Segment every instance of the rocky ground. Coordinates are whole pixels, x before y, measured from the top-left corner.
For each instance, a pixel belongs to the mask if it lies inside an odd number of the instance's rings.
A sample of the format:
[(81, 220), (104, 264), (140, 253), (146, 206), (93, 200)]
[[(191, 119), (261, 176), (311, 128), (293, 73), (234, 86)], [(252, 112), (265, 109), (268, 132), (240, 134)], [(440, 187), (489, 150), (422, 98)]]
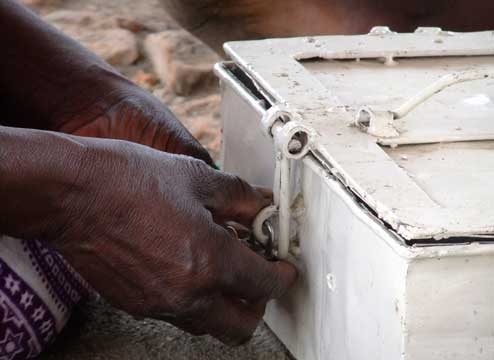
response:
[[(153, 93), (171, 108), (190, 130), (212, 154), (218, 160), (221, 139), (221, 127), (218, 108), (220, 101), (217, 82), (213, 75), (212, 66), (219, 59), (216, 54), (177, 26), (160, 6), (159, 0), (22, 0), (52, 24), (76, 39), (112, 64), (133, 81)], [(167, 324), (151, 320), (136, 320), (101, 301), (97, 301), (79, 308), (63, 335), (41, 358), (48, 360), (69, 359), (73, 360), (92, 359), (189, 359), (262, 360), (266, 359), (283, 360), (291, 358), (266, 326), (262, 326), (248, 345), (236, 349), (229, 348), (208, 337), (194, 338)]]
[(221, 128), (218, 110), (219, 104), (218, 86), (212, 70), (213, 64), (219, 60), (218, 56), (206, 46), (181, 29), (173, 22), (160, 5), (158, 0), (21, 0), (29, 5), (49, 22), (80, 42), (114, 66), (130, 79), (153, 93), (171, 108), (191, 132), (210, 151), (214, 158), (218, 159), (221, 140)]

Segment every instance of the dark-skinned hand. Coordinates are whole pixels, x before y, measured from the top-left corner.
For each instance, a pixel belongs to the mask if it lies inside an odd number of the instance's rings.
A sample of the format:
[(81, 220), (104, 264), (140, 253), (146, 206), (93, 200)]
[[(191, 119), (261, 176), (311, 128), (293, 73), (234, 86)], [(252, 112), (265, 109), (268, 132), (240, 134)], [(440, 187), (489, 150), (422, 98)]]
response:
[[(0, 134), (0, 233), (20, 238), (44, 240), (66, 258), (98, 292), (113, 304), (134, 315), (163, 319), (194, 334), (210, 334), (229, 344), (238, 344), (249, 339), (262, 317), (268, 300), (282, 295), (295, 280), (297, 270), (288, 263), (267, 261), (244, 246), (225, 228), (225, 223), (234, 221), (249, 227), (256, 213), (270, 202), (270, 198), (236, 177), (214, 170), (210, 156), (165, 107), (158, 100), (125, 79), (109, 66), (23, 8), (15, 0), (2, 0), (0, 4), (0, 28), (9, 31), (0, 73), (0, 106), (4, 114), (0, 122)], [(120, 139), (129, 141), (101, 140), (20, 128), (33, 128), (86, 136)]]
[(225, 228), (225, 223), (233, 221), (249, 227), (258, 211), (270, 203), (270, 197), (236, 177), (213, 169), (203, 161), (187, 156), (170, 154), (125, 141), (92, 139), (41, 131), (0, 127), (0, 201), (0, 228), (4, 234), (26, 239), (40, 238), (63, 255), (100, 294), (118, 307), (134, 315), (165, 320), (194, 334), (211, 334), (227, 344), (239, 344), (249, 339), (263, 316), (266, 302), (282, 295), (295, 281), (296, 269), (286, 262), (269, 262), (246, 247)]
[[(171, 153), (187, 155), (200, 159), (213, 166), (213, 161), (208, 153), (175, 116), (153, 95), (127, 80), (119, 74), (97, 69), (93, 81), (99, 82), (100, 86), (90, 88), (71, 98), (70, 102), (60, 105), (52, 115), (52, 122), (57, 124), (57, 130), (74, 135), (126, 140), (149, 146), (155, 149)], [(87, 99), (96, 99), (93, 103)]]
[(212, 160), (207, 152), (166, 107), (158, 99), (125, 78), (109, 65), (74, 41), (46, 23), (14, 0), (2, 0), (0, 4), (0, 29), (10, 34), (5, 40), (5, 51), (0, 62), (0, 106), (2, 110), (1, 125), (56, 131), (77, 135), (126, 140), (149, 146), (159, 150), (192, 156), (203, 160), (212, 165)]

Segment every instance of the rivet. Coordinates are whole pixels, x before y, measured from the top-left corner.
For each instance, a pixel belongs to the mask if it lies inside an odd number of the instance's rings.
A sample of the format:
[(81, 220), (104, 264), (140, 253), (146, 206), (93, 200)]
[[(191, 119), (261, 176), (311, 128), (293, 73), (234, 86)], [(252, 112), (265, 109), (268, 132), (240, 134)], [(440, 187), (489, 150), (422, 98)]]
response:
[(330, 273), (328, 273), (326, 277), (328, 287), (331, 291), (335, 291), (336, 285), (336, 280), (334, 275)]

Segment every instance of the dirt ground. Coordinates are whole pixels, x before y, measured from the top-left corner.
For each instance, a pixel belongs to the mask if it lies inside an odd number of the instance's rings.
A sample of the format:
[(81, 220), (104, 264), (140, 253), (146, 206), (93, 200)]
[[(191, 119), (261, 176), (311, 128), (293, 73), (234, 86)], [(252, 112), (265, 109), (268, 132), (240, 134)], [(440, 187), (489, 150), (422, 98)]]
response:
[(115, 309), (103, 302), (99, 301), (80, 307), (73, 316), (62, 335), (40, 359), (45, 360), (201, 360), (287, 360), (292, 359), (284, 348), (264, 324), (259, 328), (249, 344), (236, 348), (231, 348), (223, 345), (211, 337), (193, 337), (168, 324), (152, 320), (137, 320)]
[[(158, 0), (22, 0), (47, 20), (103, 57), (128, 77), (157, 96), (173, 110), (179, 118), (212, 154), (218, 161), (221, 138), (221, 125), (219, 113), (219, 97), (217, 81), (213, 80), (212, 66), (219, 58), (206, 47), (181, 31), (161, 7)], [(291, 359), (286, 350), (265, 325), (261, 326), (250, 343), (240, 348), (229, 348), (209, 337), (193, 337), (165, 323), (152, 320), (137, 320), (111, 307), (103, 301), (96, 301), (80, 307), (59, 339), (41, 358), (45, 360), (78, 359), (186, 359), (265, 360), (269, 359), (280, 360)]]

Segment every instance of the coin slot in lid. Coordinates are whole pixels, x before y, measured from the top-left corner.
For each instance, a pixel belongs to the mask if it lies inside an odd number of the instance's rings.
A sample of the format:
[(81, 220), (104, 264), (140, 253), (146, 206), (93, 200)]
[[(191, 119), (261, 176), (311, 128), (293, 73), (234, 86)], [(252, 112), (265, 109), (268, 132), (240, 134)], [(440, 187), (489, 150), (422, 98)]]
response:
[(301, 62), (310, 73), (321, 82), (338, 101), (356, 111), (356, 124), (363, 130), (376, 137), (380, 144), (390, 146), (423, 143), (487, 140), (494, 139), (494, 95), (494, 56), (480, 56), (472, 57), (457, 57), (413, 58), (397, 58), (393, 65), (386, 65), (376, 59), (332, 60), (317, 59), (305, 60)]

